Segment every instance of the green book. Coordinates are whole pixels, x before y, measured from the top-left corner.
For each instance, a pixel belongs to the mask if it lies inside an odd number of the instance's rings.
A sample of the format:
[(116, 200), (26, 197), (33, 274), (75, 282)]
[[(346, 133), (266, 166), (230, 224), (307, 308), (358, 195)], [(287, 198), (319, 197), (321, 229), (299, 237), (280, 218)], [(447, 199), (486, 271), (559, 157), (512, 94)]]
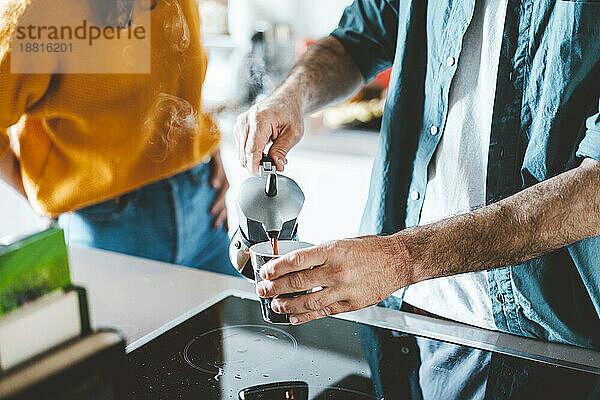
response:
[(56, 228), (51, 228), (40, 233), (26, 237), (7, 245), (0, 245), (0, 317), (26, 303), (37, 299), (57, 289), (66, 287), (71, 284), (67, 248), (65, 243), (63, 231)]

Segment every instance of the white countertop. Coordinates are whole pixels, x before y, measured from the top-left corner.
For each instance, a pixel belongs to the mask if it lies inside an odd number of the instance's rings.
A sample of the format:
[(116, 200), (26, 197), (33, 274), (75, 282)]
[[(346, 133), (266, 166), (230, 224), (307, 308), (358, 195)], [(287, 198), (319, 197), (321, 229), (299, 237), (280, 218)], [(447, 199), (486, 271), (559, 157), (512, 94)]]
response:
[[(115, 328), (124, 333), (129, 344), (136, 341), (205, 303), (228, 292), (234, 291), (255, 299), (254, 284), (240, 278), (231, 277), (93, 249), (70, 248), (70, 258), (73, 283), (87, 288), (92, 325), (96, 328)], [(345, 319), (365, 323), (431, 338), (479, 348), (572, 367), (600, 372), (600, 353), (575, 347), (529, 339), (408, 313), (375, 307), (337, 316)]]
[(93, 328), (115, 328), (122, 332), (130, 343), (142, 337), (200, 304), (218, 295), (226, 290), (232, 289), (248, 292), (249, 296), (254, 296), (254, 285), (244, 279), (191, 269), (139, 258), (92, 249), (72, 248), (70, 250), (70, 260), (73, 283), (87, 288), (91, 320)]

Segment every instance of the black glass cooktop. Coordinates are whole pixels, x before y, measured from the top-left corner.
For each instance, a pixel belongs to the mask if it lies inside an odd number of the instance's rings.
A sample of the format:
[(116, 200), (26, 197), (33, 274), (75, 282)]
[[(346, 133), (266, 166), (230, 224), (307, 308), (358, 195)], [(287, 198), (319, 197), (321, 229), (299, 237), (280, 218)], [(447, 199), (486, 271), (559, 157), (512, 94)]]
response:
[(333, 318), (313, 322), (299, 327), (270, 325), (262, 320), (258, 301), (229, 297), (180, 323), (129, 354), (129, 360), (136, 376), (131, 398), (142, 399), (227, 399), (306, 400), (345, 399), (545, 399), (549, 398), (600, 399), (600, 375), (425, 338)]

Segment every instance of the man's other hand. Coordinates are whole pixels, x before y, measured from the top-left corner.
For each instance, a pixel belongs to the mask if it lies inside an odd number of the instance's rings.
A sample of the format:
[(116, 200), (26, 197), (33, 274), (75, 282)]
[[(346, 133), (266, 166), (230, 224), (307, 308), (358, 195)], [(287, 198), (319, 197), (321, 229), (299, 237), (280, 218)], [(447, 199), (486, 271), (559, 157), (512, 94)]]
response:
[[(295, 325), (336, 314), (361, 309), (378, 303), (402, 287), (412, 283), (413, 277), (411, 264), (405, 261), (399, 264), (399, 260), (407, 260), (407, 253), (400, 240), (395, 236), (382, 237), (373, 236), (361, 238), (337, 241), (291, 253), (268, 263), (261, 269), (261, 275), (265, 280), (257, 285), (257, 292), (260, 297), (267, 298), (275, 297), (271, 304), (274, 312), (291, 314), (290, 321)], [(276, 296), (284, 294), (305, 291), (321, 286), (322, 290), (292, 298), (281, 298)]]

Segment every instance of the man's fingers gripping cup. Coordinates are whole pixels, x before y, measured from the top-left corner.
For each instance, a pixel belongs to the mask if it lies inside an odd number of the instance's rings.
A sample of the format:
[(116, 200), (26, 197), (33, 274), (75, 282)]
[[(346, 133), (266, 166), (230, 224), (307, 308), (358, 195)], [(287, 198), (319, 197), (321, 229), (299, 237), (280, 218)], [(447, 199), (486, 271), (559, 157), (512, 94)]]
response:
[[(296, 241), (275, 241), (275, 243), (271, 242), (265, 242), (256, 244), (249, 249), (251, 257), (251, 261), (254, 272), (256, 284), (264, 280), (260, 275), (260, 270), (267, 262), (297, 250), (313, 247), (313, 244)], [(273, 298), (260, 298), (260, 302), (263, 319), (267, 322), (275, 324), (290, 324), (289, 314), (279, 314), (272, 310), (271, 305)], [(281, 297), (294, 297), (312, 292), (312, 290), (296, 293), (292, 293), (278, 296)]]

